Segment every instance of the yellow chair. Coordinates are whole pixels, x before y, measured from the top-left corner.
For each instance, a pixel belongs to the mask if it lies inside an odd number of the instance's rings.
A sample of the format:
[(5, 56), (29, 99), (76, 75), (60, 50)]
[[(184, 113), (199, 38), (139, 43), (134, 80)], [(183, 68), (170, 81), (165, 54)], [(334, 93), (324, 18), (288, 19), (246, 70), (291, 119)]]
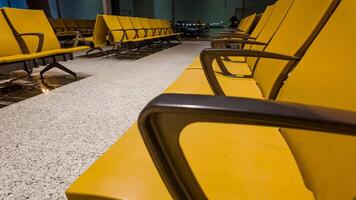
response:
[(245, 33), (249, 33), (252, 27), (255, 22), (255, 21), (257, 14), (255, 13), (247, 17), (246, 22), (242, 28), (242, 31)]
[[(93, 30), (93, 36), (91, 37), (87, 37), (81, 38), (83, 43), (89, 43), (89, 45), (91, 48), (86, 53), (86, 55), (96, 50), (99, 50), (102, 54), (106, 54), (103, 49), (107, 44), (108, 37), (109, 33), (109, 28), (106, 23), (104, 18), (105, 18), (106, 15), (97, 15), (95, 22), (94, 20), (95, 24)], [(112, 43), (112, 38), (110, 40)]]
[[(198, 69), (188, 69), (165, 91), (169, 93), (208, 94), (257, 98), (263, 98), (274, 99), (281, 85), (286, 78), (298, 59), (297, 58), (302, 56), (312, 41), (326, 22), (337, 4), (338, 0), (330, 0), (321, 2), (317, 1), (299, 0), (294, 1), (278, 30), (277, 30), (269, 44), (264, 51), (247, 50), (211, 49), (202, 52), (201, 56), (201, 60), (205, 62), (203, 66), (204, 70)], [(230, 75), (229, 72), (222, 68), (219, 73), (214, 72), (213, 61), (219, 59), (223, 56), (229, 56), (234, 55), (234, 51), (239, 53), (235, 54), (258, 58), (258, 61), (254, 69), (253, 76), (238, 76)], [(299, 17), (300, 13), (303, 13), (303, 17)], [(273, 59), (278, 57), (283, 59)], [(283, 2), (281, 0), (276, 3)]]
[[(265, 12), (258, 15), (259, 16), (257, 20), (257, 15), (255, 21), (256, 24), (254, 25), (253, 30), (250, 34), (241, 35), (241, 37), (239, 38), (250, 40), (256, 40), (261, 33), (266, 24), (270, 18), (275, 6), (275, 4), (268, 6), (267, 7), (265, 11)], [(235, 61), (237, 62), (246, 61), (246, 58), (241, 57), (239, 58), (231, 58), (225, 57), (225, 60), (228, 61)], [(253, 44), (244, 44), (246, 45), (242, 45), (243, 49), (249, 49), (251, 48)], [(212, 44), (212, 47), (216, 49), (215, 44)], [(226, 43), (224, 43), (223, 47), (226, 47)], [(229, 39), (235, 38), (233, 37), (229, 37)], [(219, 48), (219, 45), (216, 46)], [(236, 34), (235, 37), (236, 39)]]
[(88, 20), (81, 20), (77, 19), (79, 20), (75, 20), (75, 22), (78, 28), (78, 30), (81, 34), (85, 36), (92, 35), (93, 31), (94, 30), (89, 27), (89, 23)]
[[(218, 70), (217, 64), (223, 65), (228, 68), (231, 69), (232, 73), (236, 74), (245, 75), (251, 75), (251, 66), (255, 66), (256, 59), (249, 60), (252, 62), (247, 62), (245, 57), (225, 57), (218, 63), (214, 62), (214, 68)], [(267, 7), (261, 18), (250, 35), (246, 34), (239, 35), (235, 34), (232, 36), (236, 37), (234, 39), (239, 36), (244, 39), (252, 40), (256, 40), (261, 33), (263, 29), (268, 21), (274, 9), (275, 4)], [(212, 48), (226, 48), (230, 40), (223, 39), (216, 39), (218, 40), (213, 40), (212, 44)], [(188, 68), (194, 69), (201, 68), (200, 58), (198, 56), (194, 61)], [(251, 44), (245, 44), (242, 49), (251, 49), (253, 45), (253, 41)], [(221, 38), (227, 37), (224, 34)], [(274, 26), (274, 29), (277, 29), (277, 26)], [(267, 28), (273, 28), (272, 26)], [(232, 44), (233, 42), (236, 40), (232, 40)], [(244, 62), (246, 64), (240, 64)], [(284, 12), (287, 13), (286, 9)], [(255, 45), (259, 46), (258, 44)]]
[(170, 37), (172, 40), (172, 38), (179, 39), (179, 36), (183, 34), (184, 33), (176, 33), (172, 30), (171, 25), (170, 25), (168, 20), (160, 19), (158, 19), (158, 22), (156, 22), (160, 25), (159, 26), (162, 30), (163, 35), (165, 35), (165, 37)]
[[(252, 41), (248, 40), (235, 39), (227, 40), (216, 40), (211, 43), (217, 43), (221, 42), (223, 45), (219, 44), (215, 45), (215, 44), (211, 45), (215, 48), (224, 48), (226, 43), (230, 43), (245, 44), (244, 49), (257, 50), (259, 51), (264, 50), (271, 40), (283, 21), (289, 10), (289, 9), (293, 2), (293, 0), (281, 0), (276, 2), (273, 11), (268, 19), (266, 19), (266, 24), (263, 26), (261, 26), (262, 29), (260, 33), (256, 33), (256, 39)], [(227, 62), (220, 59), (214, 64), (214, 68), (217, 72), (221, 72), (219, 66), (225, 67), (231, 74), (242, 75), (253, 75), (254, 69), (257, 62), (259, 58), (251, 57), (247, 58), (241, 57), (233, 58), (229, 56), (229, 59), (237, 62)], [(200, 58), (196, 58), (192, 64), (187, 68), (201, 68)], [(260, 23), (263, 23), (262, 19)], [(248, 45), (251, 44), (251, 46)]]
[[(247, 33), (243, 31), (227, 31), (223, 32), (219, 32), (221, 33), (216, 37), (219, 38), (241, 38), (256, 39), (256, 34), (254, 37), (249, 33)], [(256, 27), (253, 28), (253, 32), (257, 33), (257, 35), (260, 33), (264, 25), (265, 25), (269, 18), (273, 10), (273, 8), (275, 4), (272, 5), (267, 7), (264, 13), (259, 14), (260, 17), (265, 16), (266, 19), (263, 20), (261, 24), (260, 21), (260, 19), (257, 19), (257, 14), (253, 23), (260, 24), (260, 26), (256, 31), (255, 29)], [(250, 25), (253, 26), (253, 25), (254, 24)]]
[[(355, 61), (349, 57), (356, 49), (356, 45), (347, 39), (355, 34), (356, 24), (353, 17), (356, 12), (355, 2), (351, 0), (343, 0), (283, 86), (276, 102), (237, 98), (170, 94), (161, 96), (150, 103), (141, 114), (139, 123), (143, 140), (136, 124), (84, 173), (71, 185), (66, 194), (69, 200), (88, 199), (173, 199), (257, 199), (353, 199), (356, 195), (355, 173), (356, 139), (356, 105), (355, 86), (356, 74)], [(337, 33), (346, 37), (333, 38)], [(340, 134), (331, 134), (325, 132), (335, 132)], [(330, 77), (330, 72), (337, 73)], [(145, 148), (145, 143), (150, 153)]]
[(137, 33), (137, 37), (140, 38), (154, 38), (152, 37), (146, 37), (146, 33), (145, 29), (142, 25), (139, 18), (137, 17), (130, 17), (130, 19), (134, 28), (135, 29)]
[[(355, 61), (349, 57), (356, 49), (356, 45), (347, 39), (355, 34), (356, 24), (354, 20), (355, 2), (351, 0), (343, 0), (281, 89), (276, 102), (249, 99), (182, 95), (164, 95), (152, 102), (141, 115), (140, 126), (144, 134), (145, 143), (171, 194), (176, 199), (252, 199), (354, 199), (356, 195), (355, 173), (356, 163), (354, 159), (356, 155), (356, 109), (355, 82), (356, 78)], [(297, 187), (293, 192), (301, 192), (290, 197), (284, 195), (296, 186), (289, 185), (296, 179), (283, 179), (288, 161), (299, 173), (298, 177), (301, 188), (305, 185), (304, 191)], [(273, 133), (280, 138), (292, 160), (280, 157), (276, 163), (275, 155), (281, 156), (283, 152), (276, 152), (284, 148), (264, 137), (272, 137)], [(344, 36), (330, 43), (330, 38), (339, 33)], [(264, 164), (268, 170), (260, 174), (260, 168)], [(270, 176), (275, 170), (280, 170), (274, 178)], [(257, 127), (247, 127), (240, 124), (251, 125), (260, 125)], [(313, 193), (308, 196), (302, 196), (308, 194), (308, 190)], [(329, 76), (330, 72), (335, 72), (334, 76)], [(172, 186), (178, 180), (179, 184)], [(240, 191), (247, 191), (246, 195)], [(278, 128), (266, 128), (272, 126)], [(161, 142), (151, 143), (158, 140)]]
[(139, 19), (141, 23), (143, 28), (145, 29), (146, 33), (146, 37), (154, 38), (158, 39), (156, 38), (159, 38), (159, 36), (155, 36), (154, 33), (154, 29), (152, 29), (149, 23), (149, 19), (147, 18), (139, 18)]
[(108, 39), (110, 44), (115, 45), (119, 45), (124, 42), (125, 38), (126, 38), (124, 29), (123, 28), (117, 16), (113, 15), (102, 15), (103, 22), (105, 25), (106, 29), (108, 32)]
[[(42, 59), (47, 66), (40, 72), (41, 78), (43, 78), (43, 74), (47, 71), (55, 67), (60, 69), (72, 75), (76, 78), (76, 73), (75, 73), (57, 62), (63, 60), (72, 59), (73, 57), (72, 53), (78, 51), (88, 49), (87, 46), (76, 47), (70, 48), (61, 48), (58, 40), (47, 18), (42, 10), (33, 10), (10, 8), (5, 8), (2, 10), (4, 15), (13, 29), (15, 36), (22, 36), (18, 38), (23, 47), (22, 51), (27, 54), (32, 53), (38, 53), (38, 55), (44, 57), (49, 57), (46, 59)], [(26, 33), (37, 33), (38, 35), (30, 34), (32, 35), (26, 35)], [(41, 47), (39, 50), (39, 45)]]
[[(261, 14), (261, 18), (258, 21), (251, 34), (241, 34), (239, 38), (251, 40), (256, 40), (262, 31), (266, 24), (270, 18), (275, 6), (274, 4), (269, 6), (268, 6), (263, 14)], [(226, 43), (224, 40), (216, 40), (212, 42), (212, 47), (215, 48), (222, 48), (226, 47), (227, 41)], [(228, 61), (240, 62), (244, 62), (247, 60), (243, 57), (237, 58), (234, 57), (230, 58), (226, 57), (225, 60)], [(252, 45), (253, 44), (245, 44), (242, 49), (250, 49)], [(236, 34), (234, 34), (233, 37), (227, 37), (230, 39), (239, 36)], [(225, 34), (219, 38), (226, 38)], [(199, 63), (199, 58), (197, 58), (196, 63)], [(219, 41), (220, 41), (220, 45), (219, 46)], [(223, 45), (221, 45), (222, 42)]]
[[(242, 18), (235, 32), (230, 32), (233, 33), (243, 33), (247, 34), (250, 30), (250, 29), (254, 23), (255, 19), (257, 15), (256, 13), (253, 14), (246, 17)], [(230, 33), (228, 32), (220, 32), (223, 33)]]
[(163, 19), (156, 19), (157, 21), (158, 26), (161, 28), (161, 34), (164, 35), (169, 35), (168, 30), (168, 28), (165, 23)]
[(147, 20), (150, 28), (153, 32), (153, 35), (159, 38), (161, 38), (160, 33), (161, 35), (161, 30), (156, 23), (155, 19), (149, 18)]
[[(36, 59), (40, 57), (37, 53), (29, 54), (23, 54), (21, 47), (18, 42), (10, 27), (2, 13), (0, 8), (0, 33), (1, 31), (0, 38), (0, 74), (6, 74), (18, 70), (23, 70), (27, 72), (26, 76), (30, 76), (32, 72), (32, 68), (37, 66)], [(18, 78), (14, 78), (16, 79), (12, 79), (2, 82), (5, 83), (10, 83)], [(42, 37), (35, 33), (27, 33), (27, 35), (33, 34), (35, 36)], [(21, 37), (24, 35), (20, 35), (17, 37)]]
[(141, 42), (145, 40), (145, 38), (141, 38), (137, 37), (137, 35), (136, 30), (131, 22), (130, 18), (127, 16), (118, 16), (118, 18), (121, 24), (123, 29), (125, 32), (125, 36), (126, 36), (125, 40), (128, 42), (136, 43)]
[(76, 34), (75, 31), (69, 31), (64, 23), (65, 22), (61, 19), (51, 19), (49, 20), (58, 38), (59, 37), (63, 37), (68, 36), (75, 37)]

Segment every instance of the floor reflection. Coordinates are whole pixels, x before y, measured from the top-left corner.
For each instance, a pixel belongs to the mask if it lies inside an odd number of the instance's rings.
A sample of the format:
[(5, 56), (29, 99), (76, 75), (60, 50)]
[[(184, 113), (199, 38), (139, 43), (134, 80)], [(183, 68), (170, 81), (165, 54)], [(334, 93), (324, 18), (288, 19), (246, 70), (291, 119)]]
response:
[(8, 80), (12, 78), (22, 76), (26, 73), (21, 71), (17, 71), (7, 75), (0, 75), (0, 82), (3, 82), (0, 85), (0, 109), (10, 105), (32, 97), (36, 96), (40, 94), (45, 94), (54, 89), (73, 82), (89, 77), (89, 75), (78, 73), (78, 77), (77, 80), (73, 80), (73, 76), (65, 74), (61, 72), (55, 72), (47, 73), (44, 80), (41, 80), (38, 72), (34, 72), (32, 78), (25, 78), (17, 80), (11, 83), (4, 83), (4, 80)]

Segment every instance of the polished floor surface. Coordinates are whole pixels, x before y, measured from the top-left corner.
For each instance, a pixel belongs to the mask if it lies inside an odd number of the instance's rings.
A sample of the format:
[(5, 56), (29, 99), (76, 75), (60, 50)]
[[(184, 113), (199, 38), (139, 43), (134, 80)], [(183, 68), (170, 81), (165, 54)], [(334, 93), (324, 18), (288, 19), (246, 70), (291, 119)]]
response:
[[(52, 90), (79, 80), (89, 77), (90, 76), (85, 74), (79, 73), (77, 75), (77, 80), (74, 79), (72, 75), (57, 71), (51, 71), (46, 74), (45, 79), (41, 79), (39, 74), (40, 70), (35, 68), (31, 77), (16, 80), (10, 83), (7, 83), (0, 86), (0, 109), (10, 105), (14, 104), (41, 94), (47, 93)], [(20, 77), (26, 75), (26, 72), (22, 71), (16, 71), (12, 73), (3, 77), (6, 81), (12, 78)]]
[(12, 200), (23, 199), (65, 199), (64, 192), (72, 182), (112, 144), (116, 141), (138, 116), (141, 109), (154, 97), (158, 95), (177, 78), (186, 66), (192, 62), (202, 49), (208, 47), (209, 42), (186, 42), (182, 44), (136, 60), (124, 59), (119, 60), (111, 57), (89, 58), (81, 57), (63, 64), (76, 72), (88, 75), (89, 77), (63, 86), (48, 92), (5, 107), (0, 110), (1, 119), (0, 128), (0, 199)]

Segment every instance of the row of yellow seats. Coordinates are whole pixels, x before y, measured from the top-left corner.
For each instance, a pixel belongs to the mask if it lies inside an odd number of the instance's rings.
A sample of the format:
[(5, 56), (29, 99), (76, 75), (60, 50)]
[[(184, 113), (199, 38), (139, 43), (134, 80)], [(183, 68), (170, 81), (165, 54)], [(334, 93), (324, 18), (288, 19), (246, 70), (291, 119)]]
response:
[(255, 13), (253, 14), (248, 16), (242, 19), (239, 24), (237, 28), (237, 31), (245, 33), (249, 33), (250, 30), (253, 25), (255, 20), (256, 20), (257, 14)]
[(0, 71), (3, 69), (10, 68), (6, 71), (11, 71), (16, 70), (16, 67), (12, 68), (11, 66), (17, 66), (18, 69), (25, 69), (28, 73), (32, 73), (32, 67), (35, 67), (39, 65), (48, 65), (40, 73), (43, 79), (43, 73), (54, 67), (61, 69), (75, 76), (77, 75), (57, 62), (73, 58), (72, 52), (88, 49), (86, 46), (69, 48), (61, 48), (58, 40), (47, 18), (42, 10), (33, 10), (9, 8), (2, 8), (0, 15)]
[(49, 19), (50, 22), (57, 36), (57, 37), (68, 36), (75, 36), (75, 32), (79, 31), (81, 35), (92, 35), (94, 28), (95, 24), (95, 20), (82, 20), (76, 19), (78, 20), (72, 19)]
[(131, 43), (141, 45), (146, 43), (158, 40), (167, 40), (176, 39), (178, 40), (181, 33), (175, 33), (172, 29), (170, 24), (168, 20), (158, 19), (154, 19), (134, 17), (123, 16), (107, 15), (97, 15), (96, 22), (94, 30), (93, 37), (85, 38), (86, 41), (92, 41), (92, 47), (99, 49), (107, 45), (107, 40), (110, 45), (119, 45)]
[[(200, 53), (201, 67), (187, 68), (183, 73), (163, 94), (151, 101), (141, 113), (138, 121), (88, 169), (73, 183), (66, 193), (69, 200), (88, 199), (354, 199), (356, 195), (356, 160), (356, 83), (356, 61), (351, 57), (356, 50), (356, 44), (350, 40), (356, 33), (356, 2), (352, 0), (279, 0), (273, 6), (273, 10), (266, 21), (261, 19), (259, 23), (265, 23), (260, 34), (263, 38), (272, 35), (261, 50), (253, 49), (261, 45), (253, 44), (250, 49), (206, 49)], [(244, 59), (257, 58), (252, 75), (248, 77), (241, 77), (224, 74), (221, 63), (224, 57)], [(225, 67), (241, 62), (224, 60)], [(238, 69), (246, 65), (228, 68)], [(218, 69), (213, 68), (214, 61)]]
[(260, 21), (259, 20), (257, 13), (252, 14), (242, 19), (236, 29), (237, 30), (231, 31), (227, 31), (229, 32), (223, 31), (225, 32), (220, 32), (218, 37), (223, 37), (221, 38), (236, 36), (236, 34), (249, 35), (249, 34), (253, 28), (254, 24), (256, 24)]

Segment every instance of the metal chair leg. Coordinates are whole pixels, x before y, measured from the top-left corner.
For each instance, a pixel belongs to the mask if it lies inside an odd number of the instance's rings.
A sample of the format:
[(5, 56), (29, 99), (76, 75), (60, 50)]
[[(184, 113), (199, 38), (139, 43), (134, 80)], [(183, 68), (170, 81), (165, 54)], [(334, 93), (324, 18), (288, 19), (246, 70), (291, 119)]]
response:
[(42, 71), (41, 69), (40, 75), (41, 79), (44, 79), (43, 74), (51, 69), (55, 67), (74, 76), (75, 80), (77, 80), (77, 76), (76, 73), (65, 67), (59, 63), (57, 62), (53, 62), (55, 63), (51, 63), (46, 66)]

